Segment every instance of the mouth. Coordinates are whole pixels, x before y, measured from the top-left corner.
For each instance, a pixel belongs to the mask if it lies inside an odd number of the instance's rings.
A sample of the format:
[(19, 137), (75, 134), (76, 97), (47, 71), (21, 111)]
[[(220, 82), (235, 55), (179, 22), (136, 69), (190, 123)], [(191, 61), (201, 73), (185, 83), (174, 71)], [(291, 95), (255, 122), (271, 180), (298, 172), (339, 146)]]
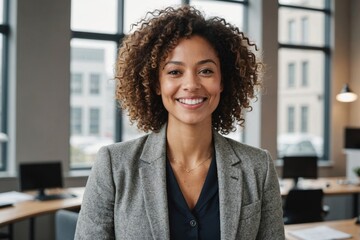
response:
[(175, 100), (183, 104), (190, 105), (196, 105), (204, 102), (208, 99), (206, 98), (179, 98)]

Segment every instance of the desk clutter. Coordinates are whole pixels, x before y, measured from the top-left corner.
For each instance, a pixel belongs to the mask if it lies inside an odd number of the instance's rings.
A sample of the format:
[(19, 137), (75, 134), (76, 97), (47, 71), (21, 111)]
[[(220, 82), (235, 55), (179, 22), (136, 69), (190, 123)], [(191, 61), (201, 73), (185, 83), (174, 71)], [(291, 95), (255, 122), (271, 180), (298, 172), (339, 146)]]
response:
[(9, 207), (18, 202), (32, 200), (34, 200), (34, 196), (29, 194), (19, 192), (15, 191), (10, 191), (8, 192), (0, 193), (0, 208)]
[(317, 226), (315, 227), (311, 227), (297, 230), (289, 231), (289, 235), (290, 234), (300, 239), (305, 240), (326, 240), (343, 239), (347, 239), (352, 238), (352, 235), (335, 229), (327, 226)]
[(322, 240), (345, 239), (360, 239), (360, 227), (356, 223), (356, 219), (347, 219), (345, 220), (328, 221), (322, 222), (310, 223), (300, 224), (286, 225), (285, 230), (286, 240)]

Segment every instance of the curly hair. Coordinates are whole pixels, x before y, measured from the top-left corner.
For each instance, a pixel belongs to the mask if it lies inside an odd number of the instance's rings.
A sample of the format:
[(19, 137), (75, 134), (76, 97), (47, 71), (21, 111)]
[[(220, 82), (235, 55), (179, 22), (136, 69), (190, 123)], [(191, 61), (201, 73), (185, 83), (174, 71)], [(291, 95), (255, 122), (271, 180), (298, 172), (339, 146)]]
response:
[(131, 123), (137, 122), (137, 127), (145, 132), (158, 131), (167, 122), (168, 113), (163, 105), (161, 97), (156, 92), (159, 82), (159, 65), (176, 46), (180, 39), (197, 35), (206, 39), (214, 48), (218, 55), (220, 61), (223, 90), (221, 94), (219, 104), (212, 115), (212, 125), (215, 130), (223, 134), (227, 134), (236, 129), (234, 123), (244, 126), (244, 109), (251, 112), (250, 100), (256, 97), (257, 87), (261, 86), (260, 76), (263, 64), (259, 61), (254, 52), (257, 51), (257, 46), (236, 27), (232, 25), (222, 18), (216, 17), (206, 19), (200, 11), (190, 6), (183, 6), (178, 8), (169, 7), (162, 10), (157, 10), (150, 12), (139, 22), (132, 26), (139, 27), (133, 33), (125, 36), (120, 47), (115, 69), (116, 89), (116, 98), (123, 110), (127, 110)]

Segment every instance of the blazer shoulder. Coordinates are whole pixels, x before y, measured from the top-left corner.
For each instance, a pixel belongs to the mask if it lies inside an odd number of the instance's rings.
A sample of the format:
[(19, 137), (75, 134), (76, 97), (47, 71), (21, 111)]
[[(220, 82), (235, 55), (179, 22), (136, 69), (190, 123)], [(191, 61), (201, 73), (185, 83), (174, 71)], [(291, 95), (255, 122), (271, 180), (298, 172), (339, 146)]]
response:
[(128, 164), (135, 160), (139, 158), (143, 150), (143, 149), (149, 135), (145, 135), (135, 139), (122, 142), (119, 142), (108, 145), (101, 147), (98, 153), (100, 159), (104, 158), (101, 156), (106, 156), (114, 165), (123, 164)]
[(104, 146), (106, 148), (111, 152), (118, 152), (131, 151), (129, 152), (136, 150), (134, 149), (140, 148), (144, 145), (149, 135), (150, 134), (147, 134), (142, 136), (131, 140), (120, 142), (119, 142)]
[(268, 153), (269, 152), (265, 149), (260, 148), (256, 147), (234, 140), (230, 138), (224, 137), (225, 139), (235, 152), (251, 156), (261, 156), (266, 157), (266, 156)]

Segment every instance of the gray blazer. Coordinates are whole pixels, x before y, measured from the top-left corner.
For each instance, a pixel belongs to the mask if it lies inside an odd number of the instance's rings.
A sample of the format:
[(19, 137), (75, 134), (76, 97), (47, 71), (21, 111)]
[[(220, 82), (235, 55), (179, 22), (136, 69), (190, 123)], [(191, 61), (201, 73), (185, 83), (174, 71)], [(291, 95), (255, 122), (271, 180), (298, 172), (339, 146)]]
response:
[[(167, 201), (166, 174), (166, 126), (158, 133), (152, 133), (135, 140), (113, 144), (100, 149), (87, 183), (77, 225), (75, 239), (79, 240), (100, 239), (118, 239), (133, 240), (152, 239), (156, 240), (165, 239), (170, 239)], [(285, 239), (282, 212), (282, 205), (277, 176), (272, 160), (267, 151), (245, 145), (214, 133), (214, 141), (218, 176), (219, 192), (221, 239), (225, 240), (242, 239), (246, 240), (259, 239)]]

